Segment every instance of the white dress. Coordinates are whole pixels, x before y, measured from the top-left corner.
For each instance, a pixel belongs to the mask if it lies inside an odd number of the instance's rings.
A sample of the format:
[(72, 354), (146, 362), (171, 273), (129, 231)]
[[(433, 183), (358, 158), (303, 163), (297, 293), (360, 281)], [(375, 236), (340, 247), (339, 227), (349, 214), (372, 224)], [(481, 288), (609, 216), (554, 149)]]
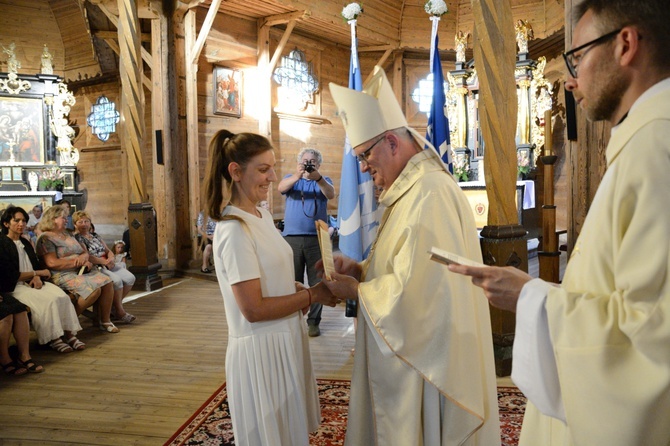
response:
[[(45, 344), (64, 335), (64, 331), (70, 331), (75, 334), (82, 329), (75, 310), (67, 294), (59, 287), (43, 280), (43, 286), (40, 290), (32, 288), (22, 280), (18, 282), (13, 292), (13, 296), (22, 303), (30, 307), (32, 323), (40, 344)], [(19, 257), (19, 268), (21, 272), (31, 272), (33, 268), (23, 245), (20, 241), (15, 241)]]
[(242, 315), (230, 285), (260, 278), (262, 295), (266, 297), (286, 295), (295, 292), (292, 250), (275, 227), (270, 212), (257, 207), (263, 218), (258, 218), (229, 205), (223, 214), (237, 216), (246, 221), (230, 220), (218, 222), (214, 235), (213, 250), (217, 276), (223, 297), (229, 331), (226, 359), (226, 374), (229, 402), (235, 441), (238, 446), (272, 445), (305, 446), (309, 444), (308, 433), (317, 429), (320, 419), (320, 410), (316, 383), (312, 367), (305, 325), (300, 311), (280, 319), (251, 323)]

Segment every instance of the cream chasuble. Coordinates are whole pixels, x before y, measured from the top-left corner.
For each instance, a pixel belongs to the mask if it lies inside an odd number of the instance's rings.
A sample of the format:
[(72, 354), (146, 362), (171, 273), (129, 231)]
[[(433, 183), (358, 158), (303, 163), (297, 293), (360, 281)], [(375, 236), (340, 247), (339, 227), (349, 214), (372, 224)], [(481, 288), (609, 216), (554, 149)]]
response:
[[(359, 289), (359, 313), (346, 445), (412, 446), (431, 445), (499, 445), (500, 437), (492, 340), (488, 303), (480, 289), (472, 286), (469, 278), (451, 273), (442, 265), (429, 260), (428, 249), (435, 246), (481, 262), (481, 252), (473, 216), (465, 197), (451, 175), (447, 174), (433, 150), (424, 150), (412, 158), (398, 178), (380, 199), (386, 208), (374, 247), (368, 259), (363, 265), (364, 277)], [(380, 349), (378, 342), (384, 342), (385, 349)]]
[(649, 89), (634, 105), (628, 116), (614, 131), (607, 149), (608, 170), (604, 176), (571, 256), (561, 287), (549, 289), (545, 308), (567, 425), (556, 419), (542, 415), (533, 404), (528, 404), (521, 435), (520, 445), (653, 446), (670, 445), (670, 199), (670, 78)]

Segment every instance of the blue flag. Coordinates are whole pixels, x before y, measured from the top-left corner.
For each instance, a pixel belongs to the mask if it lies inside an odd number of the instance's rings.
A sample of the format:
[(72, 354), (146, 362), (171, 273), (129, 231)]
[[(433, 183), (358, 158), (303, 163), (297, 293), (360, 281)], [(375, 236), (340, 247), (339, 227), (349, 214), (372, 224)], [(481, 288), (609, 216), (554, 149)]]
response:
[[(345, 141), (341, 175), (340, 192), (338, 205), (339, 249), (345, 255), (357, 261), (365, 259), (368, 255), (375, 236), (378, 223), (376, 219), (376, 204), (372, 178), (369, 173), (361, 173), (357, 159), (347, 137)], [(349, 88), (362, 91), (362, 79), (356, 53), (353, 49), (356, 42), (355, 37), (352, 41), (352, 52), (350, 63)]]
[(435, 148), (445, 164), (449, 167), (449, 171), (453, 173), (453, 167), (451, 157), (450, 139), (448, 119), (446, 115), (446, 99), (444, 89), (444, 81), (443, 72), (440, 60), (438, 46), (439, 39), (437, 33), (435, 33), (433, 47), (431, 72), (433, 76), (433, 95), (428, 122), (426, 138)]

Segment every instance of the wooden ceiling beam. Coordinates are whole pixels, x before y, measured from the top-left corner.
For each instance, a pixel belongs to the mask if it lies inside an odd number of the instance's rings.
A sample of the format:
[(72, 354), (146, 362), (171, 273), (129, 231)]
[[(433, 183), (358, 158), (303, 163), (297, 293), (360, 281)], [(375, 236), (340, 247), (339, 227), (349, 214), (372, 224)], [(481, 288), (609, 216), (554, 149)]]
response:
[(296, 24), (297, 20), (291, 20), (288, 24), (286, 29), (278, 45), (268, 66), (268, 75), (271, 76), (281, 55)]
[[(106, 38), (102, 40), (104, 40), (116, 55), (120, 57), (120, 48), (118, 42), (116, 38)], [(142, 82), (145, 87), (150, 91), (152, 91), (152, 84), (150, 79), (142, 72)]]
[(292, 21), (308, 19), (311, 15), (311, 12), (308, 10), (303, 10), (290, 13), (280, 14), (265, 17), (260, 20), (260, 26), (263, 27), (265, 26), (270, 27), (280, 24), (288, 23)]
[(191, 64), (197, 64), (197, 61), (204, 46), (205, 41), (210, 31), (219, 9), (222, 0), (214, 0), (210, 5), (210, 6), (205, 19), (199, 32), (194, 46), (188, 54), (187, 59)]
[[(98, 6), (101, 10), (118, 30), (119, 25), (119, 21), (118, 16), (113, 13), (104, 3), (99, 3)], [(144, 47), (140, 46), (141, 56), (144, 61), (151, 69), (153, 64), (153, 60), (152, 56)], [(118, 38), (118, 32), (116, 37)]]
[[(107, 31), (99, 30), (94, 32), (94, 36), (100, 38), (104, 40), (105, 39), (111, 38), (118, 39), (118, 33), (114, 31)], [(147, 33), (142, 33), (141, 36), (141, 41), (146, 43), (150, 43), (151, 41), (151, 35)]]
[(362, 47), (358, 48), (358, 52), (369, 52), (382, 51), (386, 51), (395, 49), (395, 47), (391, 45), (380, 45), (376, 46)]
[[(138, 17), (141, 19), (157, 19), (160, 15), (159, 13), (162, 9), (161, 0), (136, 0), (138, 7)], [(118, 0), (88, 0), (91, 4), (96, 5), (102, 9), (104, 7), (114, 15), (118, 17)]]

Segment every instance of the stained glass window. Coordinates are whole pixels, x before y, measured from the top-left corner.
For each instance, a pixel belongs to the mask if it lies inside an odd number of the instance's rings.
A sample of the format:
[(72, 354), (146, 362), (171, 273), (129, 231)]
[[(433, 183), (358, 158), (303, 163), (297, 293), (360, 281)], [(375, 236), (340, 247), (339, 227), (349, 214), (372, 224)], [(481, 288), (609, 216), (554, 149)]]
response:
[(115, 128), (120, 119), (120, 114), (116, 109), (116, 105), (104, 96), (100, 96), (92, 107), (92, 112), (88, 115), (87, 120), (88, 125), (92, 128), (92, 132), (102, 141), (107, 141), (111, 133), (115, 133)]
[(289, 91), (292, 99), (298, 108), (303, 109), (314, 100), (313, 95), (319, 90), (319, 83), (314, 75), (311, 63), (305, 60), (305, 54), (298, 49), (295, 49), (286, 56), (282, 57), (281, 66), (275, 69), (273, 76), (273, 80)]

